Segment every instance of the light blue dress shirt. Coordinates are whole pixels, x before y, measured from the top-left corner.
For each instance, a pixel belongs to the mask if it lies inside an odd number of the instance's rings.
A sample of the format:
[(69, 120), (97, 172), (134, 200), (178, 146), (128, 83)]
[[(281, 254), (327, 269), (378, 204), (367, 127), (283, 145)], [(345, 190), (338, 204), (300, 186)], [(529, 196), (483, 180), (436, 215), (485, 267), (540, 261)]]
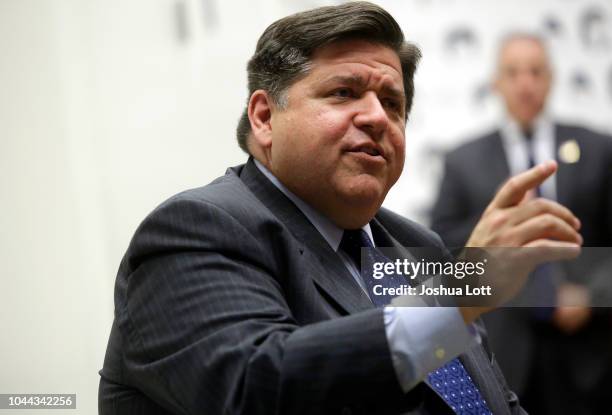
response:
[[(555, 159), (555, 136), (554, 125), (551, 119), (546, 113), (541, 113), (532, 123), (533, 135), (531, 144), (528, 144), (526, 139), (518, 123), (508, 115), (503, 120), (500, 128), (503, 147), (506, 157), (511, 177), (529, 169), (528, 152), (528, 145), (532, 145), (532, 152), (535, 163), (540, 163)], [(542, 183), (539, 187), (541, 195), (551, 200), (556, 200), (556, 181), (557, 175), (553, 175)]]
[[(397, 307), (387, 306), (384, 310), (384, 319), (386, 334), (395, 370), (402, 389), (407, 392), (424, 379), (429, 372), (437, 369), (466, 350), (475, 340), (468, 330), (457, 308), (453, 307)], [(320, 233), (334, 251), (339, 254), (348, 270), (367, 295), (364, 283), (357, 268), (348, 255), (339, 248), (344, 231), (319, 212), (306, 203), (289, 190), (267, 169), (259, 161), (255, 160), (256, 166), (272, 183), (296, 205)], [(363, 229), (374, 243), (370, 225), (366, 224)]]

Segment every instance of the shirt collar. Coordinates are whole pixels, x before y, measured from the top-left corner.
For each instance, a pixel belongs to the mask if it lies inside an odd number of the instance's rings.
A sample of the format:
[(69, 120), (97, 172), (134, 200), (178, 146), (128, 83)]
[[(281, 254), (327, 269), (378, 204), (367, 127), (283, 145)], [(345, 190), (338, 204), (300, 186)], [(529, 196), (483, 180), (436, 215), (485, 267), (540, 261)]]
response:
[[(338, 251), (339, 246), (343, 236), (344, 230), (336, 225), (328, 218), (309, 205), (283, 185), (278, 178), (271, 173), (264, 165), (254, 158), (254, 162), (258, 169), (286, 196), (290, 199), (307, 218), (327, 242), (334, 251)], [(361, 228), (368, 234), (373, 244), (375, 245), (369, 222)]]
[[(501, 124), (501, 129), (506, 140), (513, 142), (519, 141), (522, 142), (525, 138), (524, 133), (519, 124), (510, 114), (506, 113)], [(534, 140), (541, 136), (544, 132), (548, 133), (552, 126), (552, 121), (546, 111), (542, 111), (534, 120), (532, 126), (532, 136)]]

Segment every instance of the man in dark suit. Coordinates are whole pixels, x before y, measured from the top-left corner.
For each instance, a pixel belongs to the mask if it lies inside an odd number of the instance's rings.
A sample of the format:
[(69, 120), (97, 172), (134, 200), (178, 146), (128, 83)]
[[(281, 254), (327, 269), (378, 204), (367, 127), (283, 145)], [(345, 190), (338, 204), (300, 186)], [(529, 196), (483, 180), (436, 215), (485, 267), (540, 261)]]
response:
[[(379, 414), (524, 413), (486, 348), (486, 334), (476, 320), (486, 307), (438, 307), (404, 308), (387, 305), (369, 292), (354, 249), (371, 246), (444, 248), (436, 234), (381, 207), (384, 198), (401, 173), (404, 160), (404, 127), (413, 99), (413, 76), (420, 52), (404, 40), (400, 27), (386, 11), (370, 3), (352, 2), (338, 6), (316, 9), (280, 19), (265, 30), (249, 63), (249, 100), (238, 129), (239, 145), (250, 154), (247, 163), (232, 169), (209, 185), (176, 195), (154, 210), (138, 228), (119, 268), (115, 293), (115, 318), (101, 375), (99, 402), (100, 414)], [(507, 241), (533, 205), (521, 203), (524, 194), (554, 172), (557, 165), (549, 162), (518, 176), (497, 194), (470, 239), (474, 246)], [(551, 201), (527, 216), (540, 217), (555, 229), (556, 241), (548, 240), (528, 223), (513, 246), (557, 246), (566, 248), (568, 255), (577, 255), (581, 241), (577, 219), (563, 207)], [(491, 217), (508, 213), (515, 221), (492, 230)]]
[[(448, 246), (463, 246), (496, 189), (510, 176), (544, 160), (557, 159), (560, 166), (556, 176), (544, 182), (532, 196), (556, 200), (573, 211), (582, 222), (581, 232), (586, 246), (612, 247), (612, 138), (580, 127), (558, 124), (548, 115), (545, 106), (552, 80), (552, 73), (544, 42), (533, 34), (516, 33), (505, 38), (500, 49), (495, 85), (504, 102), (507, 115), (498, 129), (459, 147), (447, 155), (439, 195), (432, 212), (432, 227)], [(515, 309), (498, 310), (485, 317), (490, 343), (510, 384), (519, 394), (528, 411), (540, 414), (591, 414), (607, 403), (606, 395), (611, 388), (612, 336), (610, 313), (607, 309), (588, 307), (593, 304), (610, 305), (611, 294), (609, 253), (593, 250), (578, 269), (545, 268), (538, 271), (536, 280), (547, 282), (548, 288), (530, 284), (529, 290), (557, 302), (557, 307), (551, 310)]]

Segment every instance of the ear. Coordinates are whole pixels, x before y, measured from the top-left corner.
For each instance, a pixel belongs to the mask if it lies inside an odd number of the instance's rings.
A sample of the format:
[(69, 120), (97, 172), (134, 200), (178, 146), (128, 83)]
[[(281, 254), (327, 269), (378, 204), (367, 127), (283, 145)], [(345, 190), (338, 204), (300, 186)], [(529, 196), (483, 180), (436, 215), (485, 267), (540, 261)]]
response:
[(272, 127), (271, 122), (273, 107), (273, 102), (267, 92), (263, 90), (255, 90), (252, 94), (249, 100), (248, 107), (248, 116), (250, 121), (253, 141), (254, 144), (265, 152), (272, 146)]

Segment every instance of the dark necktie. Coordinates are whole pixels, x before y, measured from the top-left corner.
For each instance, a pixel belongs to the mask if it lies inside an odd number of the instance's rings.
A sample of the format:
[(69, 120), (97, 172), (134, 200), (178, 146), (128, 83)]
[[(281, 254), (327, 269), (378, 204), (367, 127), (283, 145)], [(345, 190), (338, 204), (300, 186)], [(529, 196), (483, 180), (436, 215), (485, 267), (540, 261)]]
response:
[[(536, 165), (535, 158), (534, 144), (533, 135), (533, 130), (527, 129), (523, 133), (525, 140), (527, 152), (528, 164), (528, 169), (532, 168)], [(539, 197), (541, 196), (541, 191), (539, 185), (535, 190), (536, 196)]]
[[(459, 358), (454, 358), (438, 369), (428, 374), (428, 380), (431, 386), (447, 403), (458, 415), (493, 415)], [(374, 249), (365, 249), (361, 258), (361, 248), (374, 248), (369, 236), (362, 228), (358, 230), (345, 230), (341, 241), (340, 248), (347, 253), (359, 270), (366, 287), (369, 296), (377, 307), (382, 307), (390, 303), (393, 297), (376, 295), (373, 294), (373, 286), (379, 284), (386, 288), (397, 287), (408, 282), (402, 275), (387, 275), (378, 280), (373, 277), (373, 263), (378, 262), (392, 262), (386, 256)], [(364, 268), (360, 267), (363, 262)]]
[[(554, 312), (554, 304), (556, 301), (556, 290), (553, 273), (553, 269), (551, 264), (544, 263), (538, 266), (532, 273), (530, 278), (533, 282), (530, 289), (535, 293), (536, 297), (534, 301), (537, 306), (532, 309), (532, 314), (537, 321), (550, 321)], [(533, 130), (528, 129), (523, 132), (526, 145), (528, 161), (528, 168), (533, 168), (536, 164), (534, 147)], [(535, 189), (536, 198), (542, 196), (540, 186)]]
[(407, 283), (406, 279), (400, 275), (386, 275), (381, 279), (378, 280), (373, 277), (373, 264), (391, 262), (390, 259), (375, 249), (368, 249), (364, 250), (363, 264), (366, 266), (362, 270), (361, 248), (374, 248), (374, 247), (368, 235), (362, 228), (358, 230), (345, 230), (343, 236), (340, 246), (340, 249), (347, 253), (360, 272), (361, 278), (365, 284), (367, 293), (370, 298), (376, 307), (382, 307), (390, 303), (394, 297), (389, 295), (374, 295), (374, 285), (381, 285), (386, 288), (398, 288)]

